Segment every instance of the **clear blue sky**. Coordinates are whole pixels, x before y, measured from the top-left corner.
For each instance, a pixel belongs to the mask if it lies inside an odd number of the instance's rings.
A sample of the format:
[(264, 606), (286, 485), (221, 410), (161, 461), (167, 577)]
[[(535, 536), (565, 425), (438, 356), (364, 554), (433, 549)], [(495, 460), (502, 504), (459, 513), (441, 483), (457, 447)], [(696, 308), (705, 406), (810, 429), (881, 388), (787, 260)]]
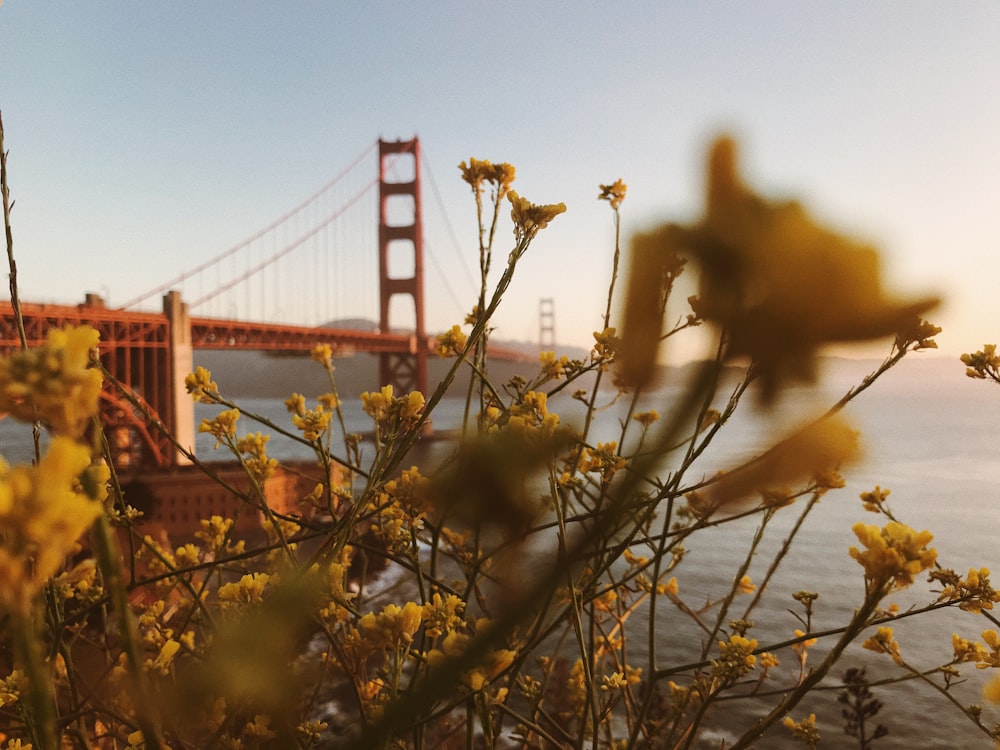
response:
[[(471, 156), (516, 164), (518, 191), (535, 202), (565, 201), (569, 210), (541, 235), (515, 285), (498, 334), (523, 340), (537, 337), (539, 297), (554, 297), (558, 337), (568, 343), (587, 344), (602, 312), (613, 233), (608, 207), (595, 201), (598, 184), (622, 177), (630, 187), (623, 209), (625, 233), (658, 221), (695, 219), (701, 207), (703, 151), (712, 134), (727, 129), (739, 135), (750, 180), (774, 196), (800, 196), (828, 222), (884, 249), (888, 287), (901, 296), (940, 292), (948, 305), (930, 317), (945, 327), (941, 348), (954, 355), (1000, 337), (1000, 4), (994, 2), (687, 3), (403, 2), (48, 2), (5, 0), (0, 7), (0, 99), (10, 157), (16, 247), (24, 298), (77, 302), (86, 290), (107, 293), (118, 303), (229, 247), (309, 195), (380, 135), (391, 139), (418, 134), (471, 269), (475, 249), (470, 196), (454, 167)], [(425, 195), (428, 240), (445, 268), (461, 262), (434, 201)], [(461, 311), (431, 278), (429, 325), (440, 329), (460, 320)], [(454, 286), (472, 305), (467, 273), (455, 271)]]

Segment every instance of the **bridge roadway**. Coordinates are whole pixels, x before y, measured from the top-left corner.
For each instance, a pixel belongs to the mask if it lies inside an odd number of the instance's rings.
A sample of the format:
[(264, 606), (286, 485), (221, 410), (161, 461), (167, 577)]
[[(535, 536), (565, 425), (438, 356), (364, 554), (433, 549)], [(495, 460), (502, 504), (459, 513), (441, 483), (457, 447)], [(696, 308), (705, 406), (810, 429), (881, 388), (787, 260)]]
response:
[[(193, 446), (195, 432), (193, 402), (184, 387), (184, 377), (193, 370), (193, 349), (281, 351), (307, 352), (319, 343), (331, 344), (337, 357), (363, 353), (413, 358), (414, 362), (424, 361), (436, 344), (433, 336), (421, 341), (412, 334), (301, 326), (222, 319), (190, 317), (178, 292), (165, 294), (163, 313), (143, 312), (107, 308), (99, 295), (88, 294), (85, 303), (73, 306), (21, 302), (21, 312), (28, 346), (39, 346), (51, 328), (89, 324), (100, 332), (99, 355), (103, 366), (121, 386), (107, 382), (102, 393), (101, 416), (119, 470), (165, 468), (186, 463), (186, 458), (176, 450), (170, 435), (181, 445)], [(0, 351), (9, 352), (20, 348), (20, 338), (12, 303), (0, 299)], [(490, 357), (525, 362), (534, 358), (516, 349), (490, 346)]]
[[(307, 351), (319, 343), (330, 343), (338, 356), (354, 353), (413, 352), (418, 344), (414, 336), (403, 333), (383, 333), (350, 329), (298, 326), (212, 318), (190, 317), (191, 344), (194, 349), (247, 349), (265, 351)], [(22, 302), (21, 308), (28, 346), (37, 346), (44, 341), (49, 329), (72, 325), (90, 324), (100, 332), (102, 349), (126, 346), (138, 348), (166, 348), (169, 321), (166, 313), (141, 312), (105, 308), (99, 301), (72, 306)], [(9, 351), (20, 347), (20, 339), (11, 302), (0, 299), (0, 350)], [(423, 344), (430, 349), (434, 346), (433, 337)]]

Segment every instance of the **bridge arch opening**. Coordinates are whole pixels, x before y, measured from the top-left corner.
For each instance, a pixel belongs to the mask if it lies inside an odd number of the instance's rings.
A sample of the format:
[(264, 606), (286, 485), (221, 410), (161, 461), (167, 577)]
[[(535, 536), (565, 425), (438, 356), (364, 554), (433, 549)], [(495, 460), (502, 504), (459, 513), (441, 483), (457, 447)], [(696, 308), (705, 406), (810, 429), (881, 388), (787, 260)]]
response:
[(409, 227), (414, 225), (416, 213), (416, 203), (414, 194), (401, 193), (403, 194), (392, 194), (385, 197), (384, 213), (386, 227)]
[[(396, 183), (413, 183), (416, 179), (416, 158), (412, 150), (394, 150), (391, 154), (387, 154), (384, 163), (384, 181), (389, 184)], [(400, 144), (391, 144), (395, 146)]]
[(389, 301), (389, 318), (393, 331), (403, 331), (410, 332), (416, 330), (416, 310), (414, 298), (408, 294), (396, 294), (391, 297)]
[(395, 240), (389, 242), (387, 246), (387, 273), (389, 279), (412, 279), (416, 272), (416, 261), (413, 243), (408, 240)]

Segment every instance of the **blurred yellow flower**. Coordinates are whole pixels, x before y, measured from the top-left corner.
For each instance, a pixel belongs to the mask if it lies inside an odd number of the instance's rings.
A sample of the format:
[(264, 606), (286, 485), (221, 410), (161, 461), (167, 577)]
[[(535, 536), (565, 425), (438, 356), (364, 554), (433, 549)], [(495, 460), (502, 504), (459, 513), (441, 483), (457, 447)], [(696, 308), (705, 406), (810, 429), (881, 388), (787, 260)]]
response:
[(91, 464), (90, 449), (67, 437), (55, 437), (37, 466), (24, 465), (11, 468), (0, 459), (0, 539), (0, 609), (26, 609), (45, 583), (59, 571), (67, 557), (76, 549), (77, 541), (102, 512), (102, 505), (84, 491), (79, 480)]
[(982, 688), (982, 695), (985, 701), (995, 704), (1000, 704), (1000, 675), (992, 679)]
[(747, 497), (755, 492), (786, 485), (800, 480), (818, 477), (856, 459), (859, 454), (856, 432), (844, 421), (838, 417), (829, 417), (810, 424), (794, 433), (757, 458), (722, 475), (705, 492), (712, 507), (718, 507)]
[(900, 304), (887, 298), (882, 288), (878, 252), (821, 226), (796, 202), (774, 202), (763, 199), (745, 186), (738, 172), (735, 143), (728, 138), (719, 138), (711, 148), (708, 161), (708, 187), (705, 212), (699, 223), (685, 226), (667, 224), (646, 239), (658, 245), (660, 257), (667, 258), (677, 252), (690, 253), (701, 265), (698, 314), (720, 325), (729, 334), (729, 357), (748, 356), (757, 364), (764, 398), (770, 397), (787, 378), (813, 378), (815, 351), (827, 342), (851, 342), (895, 334), (938, 302), (930, 298)]
[(56, 434), (76, 437), (81, 435), (97, 412), (98, 402), (103, 380), (100, 371), (90, 367), (91, 351), (98, 347), (99, 333), (89, 326), (71, 327), (60, 329), (50, 329), (43, 344), (39, 347), (17, 352), (7, 357), (0, 358), (0, 412), (6, 412), (23, 421), (42, 421)]

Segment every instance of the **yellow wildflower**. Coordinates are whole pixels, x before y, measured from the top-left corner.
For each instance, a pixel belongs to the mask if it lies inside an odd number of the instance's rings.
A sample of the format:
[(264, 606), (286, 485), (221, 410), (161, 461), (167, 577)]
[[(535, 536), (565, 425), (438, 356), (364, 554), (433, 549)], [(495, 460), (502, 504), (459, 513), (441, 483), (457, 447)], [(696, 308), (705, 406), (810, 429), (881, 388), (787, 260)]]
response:
[(648, 410), (650, 411), (640, 412), (633, 415), (633, 419), (645, 428), (647, 428), (660, 419), (660, 414), (655, 410)]
[(564, 355), (557, 358), (554, 352), (548, 351), (542, 351), (539, 356), (542, 373), (546, 379), (552, 380), (562, 378), (566, 373), (566, 369), (569, 365), (568, 357)]
[(60, 329), (50, 329), (43, 345), (0, 358), (0, 412), (6, 412), (23, 421), (31, 422), (39, 420), (47, 424), (54, 433), (74, 437), (81, 435), (97, 412), (99, 395), (102, 387), (102, 377), (99, 370), (90, 368), (91, 351), (98, 347), (99, 333), (89, 326), (71, 327)]
[(607, 200), (613, 209), (617, 210), (625, 198), (627, 187), (621, 179), (617, 179), (615, 182), (609, 185), (600, 185), (600, 192), (598, 196), (598, 200)]
[(726, 641), (719, 641), (720, 658), (712, 661), (712, 675), (720, 679), (731, 681), (754, 669), (758, 658), (752, 653), (758, 647), (758, 641), (735, 634)]
[(850, 555), (860, 563), (865, 571), (865, 577), (872, 591), (889, 585), (893, 588), (903, 588), (913, 583), (913, 576), (932, 566), (936, 559), (936, 550), (927, 547), (933, 536), (928, 530), (918, 532), (901, 523), (891, 521), (881, 529), (875, 526), (858, 523), (851, 528), (866, 549), (862, 551), (855, 547), (850, 547)]
[(369, 613), (363, 616), (358, 623), (358, 629), (363, 632), (368, 639), (381, 646), (393, 647), (399, 644), (410, 644), (422, 621), (423, 609), (420, 605), (414, 602), (407, 602), (403, 607), (393, 604), (386, 605), (379, 614)]
[[(477, 692), (485, 687), (487, 683), (497, 677), (513, 663), (517, 652), (507, 649), (499, 649), (485, 653), (479, 665), (464, 673), (461, 678), (464, 685), (472, 691)], [(466, 652), (471, 641), (471, 636), (452, 629), (442, 640), (440, 649), (431, 649), (427, 654), (428, 664), (432, 667), (442, 664), (447, 658), (459, 657)], [(491, 625), (489, 620), (482, 618), (476, 624), (477, 633), (481, 634)]]
[(676, 577), (672, 577), (664, 584), (657, 585), (657, 593), (666, 595), (672, 597), (676, 597), (679, 592), (679, 585)]
[(411, 421), (419, 417), (423, 410), (425, 405), (425, 400), (423, 394), (418, 391), (412, 391), (400, 399), (400, 417), (405, 421)]
[(292, 414), (300, 415), (304, 414), (306, 409), (305, 398), (302, 394), (294, 393), (288, 398), (284, 402), (287, 411)]
[(332, 414), (322, 406), (317, 406), (316, 408), (304, 410), (301, 414), (297, 413), (292, 414), (291, 418), (292, 424), (303, 433), (303, 438), (307, 440), (318, 440), (326, 433)]
[(470, 158), (468, 164), (464, 161), (458, 166), (462, 173), (462, 179), (470, 185), (474, 193), (478, 195), (483, 190), (483, 183), (494, 184), (497, 188), (496, 199), (502, 198), (507, 192), (516, 175), (516, 169), (506, 162), (494, 164), (487, 160), (481, 160)]
[(390, 410), (393, 400), (393, 385), (386, 385), (378, 392), (365, 392), (361, 394), (361, 399), (364, 411), (377, 423), (382, 423), (387, 421), (390, 415)]
[(787, 378), (812, 379), (815, 351), (825, 343), (865, 340), (897, 333), (938, 302), (930, 298), (900, 305), (886, 297), (882, 288), (877, 251), (845, 238), (815, 223), (797, 202), (769, 202), (746, 188), (737, 169), (735, 144), (728, 138), (719, 138), (711, 148), (708, 161), (708, 187), (705, 212), (700, 222), (691, 226), (666, 225), (648, 237), (662, 259), (676, 252), (689, 252), (703, 267), (697, 313), (723, 327), (730, 335), (729, 356), (750, 356), (757, 365), (765, 399)]
[(271, 577), (265, 573), (253, 573), (244, 575), (239, 582), (228, 583), (220, 587), (218, 591), (219, 601), (249, 604), (260, 604), (263, 600), (263, 591)]
[[(817, 643), (818, 639), (813, 637), (798, 642), (792, 645), (793, 651), (801, 657), (806, 653), (807, 649), (813, 646)], [(796, 629), (793, 631), (795, 639), (800, 639), (807, 634), (800, 629)]]
[(982, 688), (982, 695), (985, 701), (995, 704), (1000, 704), (1000, 675), (992, 679)]
[(799, 722), (795, 722), (790, 716), (786, 716), (783, 721), (783, 725), (790, 730), (793, 737), (805, 743), (811, 748), (815, 748), (820, 740), (820, 735), (816, 725), (816, 715), (812, 713), (806, 718)]
[(102, 512), (102, 506), (83, 491), (79, 479), (91, 463), (89, 448), (67, 437), (55, 437), (37, 466), (18, 466), (11, 469), (0, 458), (0, 525), (4, 530), (0, 543), (0, 580), (5, 582), (0, 588), (0, 608), (26, 608), (47, 580), (57, 573), (68, 555), (74, 552), (79, 538)]
[(460, 626), (462, 622), (461, 615), (465, 607), (465, 603), (460, 597), (450, 594), (446, 597), (442, 597), (440, 593), (434, 593), (430, 602), (423, 605), (423, 619), (425, 623), (425, 633), (430, 638), (436, 638), (444, 634), (448, 634)]
[(970, 354), (961, 354), (961, 361), (967, 366), (966, 375), (974, 379), (984, 379), (989, 378), (1000, 383), (1000, 356), (996, 355), (996, 344), (986, 344), (981, 351)]
[(624, 688), (628, 684), (625, 678), (624, 672), (619, 671), (602, 677), (601, 691), (610, 691)]
[(601, 331), (593, 331), (595, 342), (592, 356), (595, 361), (609, 359), (613, 359), (620, 342), (616, 335), (616, 327), (609, 327)]
[(507, 193), (507, 197), (511, 204), (511, 217), (515, 227), (515, 235), (519, 240), (528, 239), (544, 228), (558, 215), (565, 212), (566, 208), (565, 203), (536, 205), (518, 195), (516, 191), (511, 190)]
[(146, 664), (147, 670), (153, 671), (163, 675), (169, 675), (175, 657), (181, 648), (181, 644), (177, 641), (171, 638), (164, 643), (155, 659), (147, 659)]
[(792, 434), (751, 462), (742, 465), (725, 474), (711, 486), (708, 494), (713, 505), (718, 506), (736, 501), (769, 487), (781, 486), (821, 475), (856, 459), (859, 454), (857, 434), (846, 422), (836, 417), (828, 417), (812, 423)]
[(875, 652), (888, 654), (896, 664), (902, 665), (903, 661), (899, 649), (899, 645), (894, 636), (892, 627), (884, 626), (878, 628), (876, 634), (868, 638), (862, 643), (862, 647)]
[(881, 513), (885, 502), (891, 491), (887, 489), (883, 490), (880, 486), (876, 485), (873, 491), (860, 493), (860, 499), (862, 500), (865, 510), (875, 513)]
[(19, 670), (13, 670), (8, 676), (0, 680), (0, 708), (7, 706), (16, 704), (20, 699), (21, 694), (26, 685), (24, 674)]
[(316, 362), (323, 365), (327, 370), (333, 370), (332, 360), (333, 356), (333, 350), (330, 344), (326, 343), (322, 343), (314, 346), (310, 353), (311, 359)]
[(201, 433), (209, 433), (216, 438), (215, 448), (219, 448), (220, 442), (229, 445), (234, 443), (236, 432), (236, 423), (241, 416), (239, 409), (230, 409), (219, 412), (213, 419), (203, 419), (197, 430)]
[(317, 397), (317, 401), (325, 408), (331, 411), (333, 411), (340, 406), (340, 398), (334, 393), (325, 393)]
[(971, 641), (961, 637), (957, 633), (953, 633), (952, 640), (954, 659), (957, 662), (972, 662), (986, 664), (989, 657), (989, 652), (984, 645), (976, 641)]
[(210, 371), (203, 367), (199, 366), (193, 373), (188, 374), (185, 378), (185, 387), (188, 393), (191, 394), (195, 402), (214, 403), (218, 402), (219, 398), (219, 394), (218, 385), (212, 379)]
[(435, 350), (436, 354), (441, 357), (460, 356), (463, 352), (467, 344), (467, 337), (458, 325), (454, 325), (447, 331), (436, 336), (437, 343)]
[(598, 443), (596, 447), (585, 447), (581, 464), (581, 470), (585, 472), (596, 472), (600, 474), (603, 482), (610, 482), (618, 471), (624, 468), (627, 463), (626, 459), (618, 454), (618, 446), (616, 441), (611, 441), (607, 443)]

